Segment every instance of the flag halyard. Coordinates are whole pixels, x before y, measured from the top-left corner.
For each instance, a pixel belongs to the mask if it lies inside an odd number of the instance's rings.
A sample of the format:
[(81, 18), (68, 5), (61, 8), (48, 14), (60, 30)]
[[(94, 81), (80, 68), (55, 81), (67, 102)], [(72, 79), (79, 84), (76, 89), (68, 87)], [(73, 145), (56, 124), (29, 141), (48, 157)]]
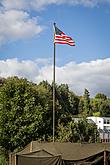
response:
[(54, 25), (55, 30), (54, 39), (54, 43), (63, 44), (67, 44), (71, 46), (75, 46), (75, 43), (72, 38), (67, 35), (59, 29), (57, 28), (55, 24)]

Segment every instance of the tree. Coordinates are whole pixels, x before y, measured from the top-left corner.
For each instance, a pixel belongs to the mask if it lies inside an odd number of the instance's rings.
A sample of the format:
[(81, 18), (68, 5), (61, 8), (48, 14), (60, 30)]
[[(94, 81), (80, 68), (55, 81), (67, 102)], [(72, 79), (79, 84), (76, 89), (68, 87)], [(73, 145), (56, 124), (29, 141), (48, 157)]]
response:
[(97, 95), (96, 93), (95, 99), (94, 97), (91, 101), (91, 105), (94, 116), (95, 115), (98, 113), (99, 113), (99, 116), (108, 117), (110, 116), (110, 102), (106, 95), (99, 93)]
[(107, 96), (106, 95), (101, 93), (97, 93), (95, 97), (95, 99), (107, 100)]
[(63, 112), (64, 113), (66, 113), (70, 115), (71, 113), (71, 115), (75, 115), (78, 114), (78, 109), (79, 99), (73, 92), (69, 90), (69, 88), (67, 84), (62, 84), (58, 86), (56, 90), (56, 98), (59, 102), (60, 105)]
[(84, 113), (87, 115), (91, 115), (91, 111), (90, 100), (90, 95), (88, 90), (86, 89), (84, 90), (83, 101), (84, 105), (83, 106)]
[(92, 98), (91, 101), (92, 112), (95, 113), (99, 112), (99, 110), (100, 104), (103, 102), (101, 100), (94, 98)]
[(78, 112), (81, 116), (82, 115), (84, 110), (84, 102), (83, 97), (79, 97)]
[(97, 139), (99, 135), (98, 136), (97, 126), (94, 124), (86, 122), (88, 121), (84, 119), (82, 119), (77, 122), (70, 121), (67, 125), (62, 125), (64, 124), (59, 125), (58, 130), (58, 140), (62, 142), (68, 142), (66, 141), (75, 142), (96, 142)]
[(103, 102), (102, 103), (99, 108), (100, 116), (105, 117), (110, 117), (110, 103), (109, 105), (107, 101), (105, 101)]
[(32, 140), (36, 140), (36, 139), (40, 138), (40, 131), (42, 130), (43, 120), (42, 121), (43, 110), (42, 106), (40, 104), (40, 98), (34, 84), (33, 84), (29, 82), (25, 79), (19, 79), (16, 77), (12, 77), (14, 78), (9, 78), (5, 80), (3, 85), (0, 88), (0, 145), (8, 151), (12, 151), (17, 148), (19, 147), (23, 147)]
[[(16, 77), (9, 77), (11, 78), (3, 79), (0, 83), (0, 145), (8, 152), (13, 151), (16, 149), (22, 148), (32, 140), (45, 140), (47, 141), (52, 139), (53, 111), (52, 109), (53, 107), (52, 86), (46, 81), (41, 81), (38, 85), (28, 81), (25, 79), (20, 79)], [(96, 126), (87, 122), (85, 119), (74, 123), (72, 119), (74, 115), (79, 115), (79, 113), (84, 116), (90, 115), (93, 113), (98, 114), (98, 111), (101, 116), (110, 116), (110, 100), (103, 95), (99, 93), (95, 98), (91, 99), (90, 98), (89, 92), (86, 88), (82, 97), (76, 96), (73, 92), (69, 90), (68, 84), (63, 84), (59, 85), (55, 84), (55, 139), (60, 141), (83, 142), (94, 142), (97, 135)]]
[(52, 112), (53, 104), (52, 91), (52, 87), (47, 81), (43, 81), (39, 83), (37, 87), (37, 91), (38, 91), (41, 102), (40, 103), (43, 108), (43, 116), (42, 114), (43, 119), (43, 123), (42, 132), (39, 134), (42, 134), (41, 140), (48, 140), (49, 137), (51, 140), (52, 134), (52, 125), (53, 119), (52, 121), (53, 111)]
[[(5, 79), (0, 87), (0, 145), (8, 151), (13, 151), (17, 148), (19, 148), (23, 147), (31, 141), (34, 140), (47, 140), (52, 138), (52, 126), (53, 122), (52, 118), (53, 114), (52, 108), (53, 104), (52, 91), (52, 87), (47, 81), (43, 81), (40, 83), (38, 85), (30, 82), (25, 79), (20, 79), (16, 77), (13, 77)], [(55, 128), (56, 132), (55, 134), (57, 139), (57, 131), (58, 123), (65, 123), (70, 122), (72, 118), (71, 115), (75, 113), (76, 115), (77, 111), (78, 99), (73, 93), (69, 91), (69, 89), (67, 85), (63, 85), (59, 86), (56, 85), (56, 91), (55, 114)]]

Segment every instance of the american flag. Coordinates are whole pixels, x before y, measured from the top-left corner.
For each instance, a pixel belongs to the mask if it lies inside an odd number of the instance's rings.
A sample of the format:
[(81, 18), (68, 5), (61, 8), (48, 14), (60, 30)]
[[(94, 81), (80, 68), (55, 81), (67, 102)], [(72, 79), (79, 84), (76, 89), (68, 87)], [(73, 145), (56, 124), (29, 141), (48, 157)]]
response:
[(54, 24), (55, 31), (54, 38), (54, 43), (63, 44), (67, 44), (71, 46), (75, 46), (75, 43), (72, 38), (68, 36), (63, 32), (57, 28), (55, 22)]

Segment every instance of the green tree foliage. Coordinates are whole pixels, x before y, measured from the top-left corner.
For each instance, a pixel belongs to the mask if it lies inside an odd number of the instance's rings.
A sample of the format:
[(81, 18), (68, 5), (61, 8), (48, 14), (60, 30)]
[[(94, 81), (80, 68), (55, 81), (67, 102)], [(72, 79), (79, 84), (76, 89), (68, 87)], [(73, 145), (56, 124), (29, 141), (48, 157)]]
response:
[(78, 108), (78, 112), (81, 116), (83, 114), (84, 110), (84, 102), (83, 97), (80, 97), (79, 100)]
[(95, 98), (91, 99), (91, 105), (93, 114), (95, 114), (99, 112), (100, 116), (105, 117), (110, 117), (110, 102), (106, 95), (102, 94), (103, 93), (99, 93), (97, 94), (96, 94)]
[(8, 165), (8, 160), (6, 160), (6, 158), (2, 153), (0, 156), (0, 165)]
[(79, 107), (79, 113), (81, 113), (85, 116), (93, 115), (92, 114), (90, 100), (90, 95), (88, 90), (86, 88), (84, 91), (84, 95), (80, 98), (78, 109)]
[(105, 94), (101, 93), (97, 93), (95, 97), (95, 99), (107, 100), (107, 96)]
[[(12, 151), (18, 148), (24, 147), (28, 143), (33, 140), (47, 140), (52, 137), (52, 123), (53, 119), (52, 118), (53, 114), (52, 105), (53, 107), (52, 91), (52, 87), (47, 81), (43, 81), (37, 85), (27, 81), (26, 79), (19, 79), (16, 77), (12, 77), (4, 80), (4, 81), (0, 87), (0, 145), (8, 151)], [(57, 130), (58, 125), (58, 123), (65, 123), (66, 125), (66, 122), (71, 121), (71, 118), (72, 114), (77, 114), (78, 112), (78, 97), (76, 96), (71, 92), (69, 90), (68, 86), (63, 84), (60, 86), (56, 85), (55, 110), (55, 130)], [(57, 135), (57, 131), (56, 132), (56, 137)]]
[(6, 153), (6, 151), (4, 151), (0, 146), (0, 165), (8, 165), (8, 161)]
[(100, 106), (99, 110), (100, 114), (101, 115), (99, 116), (110, 117), (110, 104), (106, 101), (104, 101)]
[(28, 82), (27, 80), (23, 79), (19, 79), (15, 77), (13, 78), (8, 78), (0, 88), (0, 145), (9, 151), (13, 151), (15, 148), (24, 146), (32, 140), (39, 138), (40, 134), (38, 133), (43, 129), (41, 129), (43, 124), (42, 115), (43, 113), (42, 106), (39, 104), (40, 100), (38, 93), (34, 85), (34, 84)]
[(59, 103), (63, 112), (68, 114), (72, 114), (73, 115), (78, 114), (78, 109), (79, 99), (74, 93), (70, 91), (68, 85), (66, 84), (61, 84), (61, 85), (57, 87), (56, 92), (56, 98), (58, 102), (59, 100)]
[(82, 120), (77, 121), (79, 122), (72, 122), (74, 121), (68, 122), (68, 124), (66, 125), (60, 124), (58, 128), (58, 140), (62, 142), (69, 142), (67, 141), (74, 142), (96, 142), (96, 141), (98, 137), (98, 133), (96, 125), (92, 124), (93, 123), (88, 123), (88, 121), (84, 119)]
[(90, 95), (88, 90), (86, 89), (85, 88), (83, 97), (84, 101), (84, 107), (83, 107), (85, 112), (88, 114), (90, 113)]
[[(46, 81), (41, 81), (38, 85), (28, 81), (25, 79), (20, 79), (16, 77), (11, 77), (6, 79), (1, 79), (0, 84), (0, 145), (4, 148), (7, 153), (16, 149), (22, 148), (26, 145), (33, 140), (51, 140), (52, 138), (53, 112), (53, 107), (52, 84), (50, 84)], [(110, 116), (110, 99), (103, 94), (98, 93), (94, 98), (90, 98), (89, 90), (85, 89), (83, 96), (76, 96), (73, 92), (69, 90), (68, 84), (63, 84), (59, 85), (55, 84), (55, 132), (55, 139), (60, 141), (83, 142), (95, 142), (97, 135), (96, 125), (88, 123), (85, 119), (77, 122), (76, 123), (72, 120), (74, 116), (87, 116), (95, 114), (99, 114), (101, 116)]]
[(91, 105), (93, 114), (94, 113), (99, 112), (100, 105), (102, 104), (102, 101), (98, 99), (94, 98), (92, 99), (91, 100)]

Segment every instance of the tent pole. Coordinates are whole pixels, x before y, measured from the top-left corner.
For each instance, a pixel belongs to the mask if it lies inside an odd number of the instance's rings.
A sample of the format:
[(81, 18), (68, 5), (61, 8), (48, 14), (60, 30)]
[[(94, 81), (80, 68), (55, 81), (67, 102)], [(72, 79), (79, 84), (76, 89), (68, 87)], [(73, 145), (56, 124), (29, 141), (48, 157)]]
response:
[(107, 159), (106, 154), (106, 150), (104, 150), (104, 165), (107, 165)]

